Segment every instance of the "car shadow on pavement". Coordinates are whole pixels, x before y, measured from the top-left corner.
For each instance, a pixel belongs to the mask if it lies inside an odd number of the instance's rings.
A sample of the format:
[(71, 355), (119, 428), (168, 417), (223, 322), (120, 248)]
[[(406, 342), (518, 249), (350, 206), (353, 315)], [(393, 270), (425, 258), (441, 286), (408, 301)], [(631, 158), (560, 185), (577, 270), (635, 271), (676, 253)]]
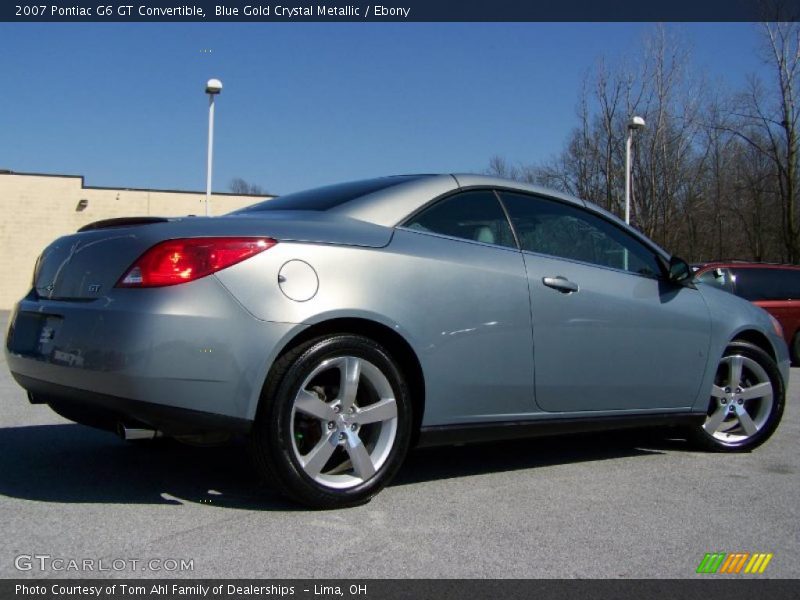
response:
[[(194, 504), (250, 510), (298, 510), (302, 508), (259, 484), (254, 475), (246, 449), (242, 443), (206, 448), (188, 446), (172, 440), (154, 440), (134, 443), (124, 442), (112, 434), (73, 424), (0, 428), (0, 495), (44, 502), (83, 503)], [(411, 452), (392, 485), (404, 485), (434, 480), (571, 463), (660, 454), (660, 449), (681, 448), (681, 442), (672, 442), (641, 432), (619, 432), (526, 440), (468, 446), (422, 449)]]
[(411, 484), (432, 480), (462, 477), (482, 474), (621, 458), (665, 454), (662, 450), (687, 449), (686, 441), (666, 439), (664, 430), (626, 430), (622, 431), (565, 435), (469, 445), (418, 449), (410, 453), (404, 465), (391, 485)]
[(172, 440), (150, 440), (133, 443), (121, 441), (114, 434), (73, 424), (0, 428), (0, 494), (10, 497), (46, 502), (82, 503), (197, 504), (220, 507), (255, 510), (297, 510), (301, 508), (272, 491), (260, 486), (253, 473), (245, 447), (241, 443), (207, 448), (188, 446)]

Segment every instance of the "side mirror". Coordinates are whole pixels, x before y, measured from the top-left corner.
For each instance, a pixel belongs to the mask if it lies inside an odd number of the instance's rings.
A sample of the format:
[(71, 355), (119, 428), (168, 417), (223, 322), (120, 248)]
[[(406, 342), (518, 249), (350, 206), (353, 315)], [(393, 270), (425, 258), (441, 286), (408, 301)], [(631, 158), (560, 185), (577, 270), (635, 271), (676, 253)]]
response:
[(676, 256), (672, 256), (669, 262), (668, 269), (668, 281), (678, 284), (684, 284), (691, 281), (693, 277), (692, 269), (686, 261)]

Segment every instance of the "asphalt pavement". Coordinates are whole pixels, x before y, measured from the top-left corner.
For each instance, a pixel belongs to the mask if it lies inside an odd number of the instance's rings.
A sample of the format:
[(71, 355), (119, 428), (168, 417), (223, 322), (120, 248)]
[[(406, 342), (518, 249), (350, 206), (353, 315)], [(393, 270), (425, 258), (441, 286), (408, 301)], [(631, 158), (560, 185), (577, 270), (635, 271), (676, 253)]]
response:
[(650, 433), (609, 433), (413, 451), (394, 483), (363, 508), (321, 512), (304, 510), (256, 484), (243, 445), (198, 449), (167, 440), (138, 444), (125, 443), (113, 435), (66, 422), (45, 406), (31, 406), (0, 360), (0, 578), (20, 577), (375, 578), (658, 578), (710, 577), (694, 574), (706, 552), (766, 552), (774, 555), (762, 577), (800, 577), (799, 495), (800, 369), (793, 369), (784, 420), (772, 439), (751, 454), (727, 455), (693, 451), (685, 442)]

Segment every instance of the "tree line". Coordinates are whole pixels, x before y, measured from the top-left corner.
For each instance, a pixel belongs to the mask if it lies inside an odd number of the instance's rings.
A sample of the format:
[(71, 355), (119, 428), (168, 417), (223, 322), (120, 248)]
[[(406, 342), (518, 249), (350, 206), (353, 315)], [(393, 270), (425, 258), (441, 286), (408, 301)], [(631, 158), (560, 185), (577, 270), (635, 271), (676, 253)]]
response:
[(791, 22), (761, 23), (759, 57), (765, 64), (764, 77), (749, 75), (742, 89), (728, 91), (714, 81), (691, 74), (688, 47), (665, 27), (658, 27), (643, 44), (638, 62), (610, 64), (603, 60), (586, 76), (577, 103), (578, 124), (571, 132), (561, 153), (539, 164), (512, 164), (497, 155), (489, 162), (488, 173), (554, 188), (591, 201), (618, 215), (624, 214), (625, 146), (628, 119), (633, 115), (643, 116), (648, 126), (634, 134), (632, 169), (632, 224), (665, 248), (692, 261), (731, 259), (800, 263), (800, 220), (798, 212), (800, 141), (798, 137), (798, 84), (800, 80), (800, 24)]

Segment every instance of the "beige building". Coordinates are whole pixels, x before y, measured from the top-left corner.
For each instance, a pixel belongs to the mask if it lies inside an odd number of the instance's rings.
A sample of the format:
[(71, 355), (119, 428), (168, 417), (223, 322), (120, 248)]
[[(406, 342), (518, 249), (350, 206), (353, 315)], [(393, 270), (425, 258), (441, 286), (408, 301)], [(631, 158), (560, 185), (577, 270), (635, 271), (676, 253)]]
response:
[[(0, 219), (0, 309), (8, 309), (30, 289), (32, 274), (36, 259), (43, 249), (57, 237), (74, 232), (83, 225), (102, 219), (132, 216), (177, 216), (205, 214), (205, 193), (199, 192), (85, 186), (83, 176), (22, 173), (0, 170), (0, 205), (3, 211)], [(265, 197), (214, 192), (211, 197), (211, 214), (223, 214), (261, 200)]]

